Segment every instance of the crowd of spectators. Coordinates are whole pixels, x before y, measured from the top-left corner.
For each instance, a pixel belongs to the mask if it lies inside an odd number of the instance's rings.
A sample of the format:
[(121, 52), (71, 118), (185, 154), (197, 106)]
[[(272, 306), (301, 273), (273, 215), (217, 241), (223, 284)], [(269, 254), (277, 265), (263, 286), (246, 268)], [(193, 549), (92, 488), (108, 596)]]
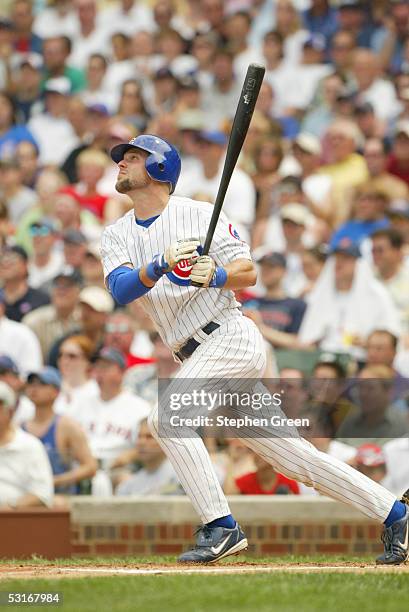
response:
[[(310, 425), (301, 432), (320, 449), (350, 464), (399, 494), (409, 485), (409, 205), (409, 3), (405, 0), (2, 0), (0, 8), (0, 507), (64, 504), (67, 494), (121, 495), (182, 492), (172, 467), (149, 432), (146, 418), (157, 396), (158, 378), (171, 377), (178, 365), (137, 302), (121, 310), (105, 289), (98, 244), (102, 230), (131, 208), (131, 200), (115, 191), (116, 166), (109, 156), (110, 148), (146, 131), (173, 142), (181, 152), (182, 170), (175, 194), (213, 202), (217, 193), (230, 128), (248, 63), (259, 62), (267, 68), (254, 115), (223, 206), (236, 235), (250, 243), (259, 269), (258, 285), (237, 295), (245, 314), (257, 324), (265, 340), (270, 360), (266, 374), (283, 393), (285, 411), (289, 417), (309, 416)], [(218, 475), (227, 494), (311, 494), (309, 490), (277, 473), (236, 439), (205, 438)]]

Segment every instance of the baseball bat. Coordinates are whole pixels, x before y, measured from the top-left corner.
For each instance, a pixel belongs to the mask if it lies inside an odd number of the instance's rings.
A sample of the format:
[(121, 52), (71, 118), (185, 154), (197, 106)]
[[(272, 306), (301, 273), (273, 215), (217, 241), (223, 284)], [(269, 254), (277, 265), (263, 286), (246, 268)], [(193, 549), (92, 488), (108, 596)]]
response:
[[(265, 67), (259, 64), (252, 63), (248, 67), (233, 122), (229, 138), (223, 171), (215, 201), (212, 215), (207, 233), (202, 255), (208, 255), (211, 244), (229, 184), (246, 136), (254, 110), (265, 72)], [(201, 286), (194, 283), (191, 284), (195, 286)]]

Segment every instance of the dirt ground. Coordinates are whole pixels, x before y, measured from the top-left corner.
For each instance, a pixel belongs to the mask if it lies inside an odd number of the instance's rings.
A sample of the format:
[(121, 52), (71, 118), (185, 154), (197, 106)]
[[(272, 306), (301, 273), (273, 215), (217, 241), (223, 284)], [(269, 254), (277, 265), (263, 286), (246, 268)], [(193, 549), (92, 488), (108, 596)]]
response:
[(275, 573), (279, 572), (298, 573), (409, 573), (409, 565), (394, 567), (377, 566), (373, 564), (355, 563), (341, 563), (281, 564), (277, 565), (237, 563), (233, 563), (219, 566), (176, 565), (142, 564), (121, 566), (109, 564), (81, 567), (57, 567), (53, 565), (18, 565), (17, 563), (0, 565), (0, 581), (15, 579), (53, 579), (95, 576), (132, 575), (197, 574), (226, 574)]

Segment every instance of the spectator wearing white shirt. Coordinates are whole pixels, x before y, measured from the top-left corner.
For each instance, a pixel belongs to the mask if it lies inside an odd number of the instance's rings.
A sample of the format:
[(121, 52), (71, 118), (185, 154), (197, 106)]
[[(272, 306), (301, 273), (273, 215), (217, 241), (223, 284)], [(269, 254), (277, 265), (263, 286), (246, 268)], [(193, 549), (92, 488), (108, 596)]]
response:
[(387, 473), (383, 485), (389, 490), (399, 496), (403, 494), (408, 489), (409, 475), (409, 437), (404, 437), (389, 441), (383, 447), (383, 453), (386, 459)]
[[(201, 131), (198, 136), (198, 154), (199, 161), (195, 167), (191, 166), (188, 173), (182, 172), (177, 188), (177, 194), (193, 197), (208, 201), (214, 202), (220, 181), (227, 138), (222, 131)], [(233, 173), (227, 194), (222, 208), (243, 240), (249, 241), (251, 226), (254, 220), (256, 194), (253, 182), (247, 173), (237, 167)], [(236, 205), (240, 201), (240, 206)]]
[(12, 422), (16, 401), (15, 392), (5, 383), (0, 381), (0, 509), (21, 508), (39, 506), (51, 506), (53, 499), (53, 484), (51, 468), (43, 445), (33, 436), (15, 427)]
[(276, 5), (276, 30), (283, 36), (284, 44), (284, 55), (285, 61), (291, 64), (297, 64), (301, 61), (302, 47), (305, 39), (308, 35), (308, 31), (302, 28), (301, 18), (296, 9), (293, 0), (277, 0)]
[(363, 48), (359, 48), (354, 51), (352, 65), (352, 72), (356, 89), (355, 93), (357, 101), (361, 103), (368, 102), (373, 106), (376, 116), (382, 120), (389, 121), (395, 118), (398, 114), (400, 109), (393, 84), (382, 77), (379, 59), (376, 54), (369, 50)]
[(371, 237), (372, 247), (372, 255), (376, 273), (379, 280), (388, 291), (401, 317), (402, 330), (407, 334), (409, 333), (409, 267), (404, 256), (404, 239), (401, 233), (396, 229), (387, 227), (374, 232)]
[(8, 319), (5, 315), (5, 299), (4, 292), (0, 289), (0, 353), (10, 356), (17, 365), (22, 374), (39, 369), (42, 364), (41, 348), (38, 340), (34, 333), (25, 325)]
[(310, 296), (306, 312), (301, 326), (299, 339), (303, 343), (315, 344), (325, 351), (348, 353), (360, 361), (365, 359), (365, 343), (370, 333), (378, 327), (381, 320), (383, 328), (398, 336), (400, 332), (399, 315), (387, 291), (376, 279), (367, 262), (360, 258), (359, 248), (354, 244), (346, 240), (334, 248), (323, 269)]
[(40, 152), (40, 163), (44, 165), (58, 165), (62, 164), (70, 152), (79, 144), (79, 140), (67, 116), (69, 99), (68, 98), (71, 88), (70, 81), (64, 76), (47, 80), (45, 84), (45, 101), (46, 111), (33, 117), (29, 122), (29, 127), (38, 144)]
[(93, 456), (101, 462), (104, 469), (108, 468), (121, 453), (134, 447), (136, 440), (141, 420), (147, 417), (150, 410), (149, 404), (141, 398), (127, 390), (123, 389), (123, 378), (126, 366), (125, 359), (122, 354), (114, 349), (105, 347), (99, 351), (94, 366), (94, 374), (99, 390), (91, 400), (88, 396), (85, 402), (79, 397), (72, 406), (71, 417), (77, 420), (83, 427), (87, 435)]
[(71, 37), (75, 33), (76, 25), (76, 20), (71, 0), (57, 0), (50, 6), (43, 7), (41, 11), (37, 12), (34, 21), (32, 31), (41, 38), (45, 38), (52, 33), (56, 36), (58, 35)]
[(98, 12), (98, 8), (96, 0), (75, 0), (74, 5), (77, 20), (76, 31), (72, 38), (73, 48), (69, 58), (70, 64), (78, 68), (85, 69), (89, 56), (93, 53), (104, 53), (109, 44), (110, 33), (104, 25), (102, 20), (102, 16)]
[(144, 3), (139, 0), (120, 0), (113, 6), (108, 6), (102, 9), (100, 13), (100, 22), (103, 28), (105, 28), (110, 35), (120, 32), (128, 36), (132, 36), (136, 32), (141, 30), (150, 31), (154, 31), (154, 22), (152, 12)]

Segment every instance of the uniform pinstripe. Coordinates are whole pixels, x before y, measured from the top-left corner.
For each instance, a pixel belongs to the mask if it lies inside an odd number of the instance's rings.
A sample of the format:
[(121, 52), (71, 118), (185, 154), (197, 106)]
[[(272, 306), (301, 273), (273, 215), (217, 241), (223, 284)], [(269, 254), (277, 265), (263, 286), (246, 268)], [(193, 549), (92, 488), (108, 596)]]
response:
[[(164, 276), (150, 292), (141, 298), (141, 302), (154, 321), (162, 337), (171, 350), (176, 351), (192, 336), (201, 343), (191, 357), (184, 361), (171, 385), (173, 391), (181, 390), (184, 379), (206, 379), (206, 392), (220, 388), (221, 381), (229, 379), (242, 379), (244, 386), (248, 380), (262, 377), (265, 366), (265, 347), (261, 334), (252, 321), (242, 315), (232, 291), (215, 289), (198, 289), (187, 286), (179, 286)], [(320, 451), (291, 429), (283, 438), (283, 432), (252, 428), (248, 431), (243, 430), (243, 441), (281, 473), (313, 487), (322, 493), (354, 506), (368, 516), (383, 523), (396, 499), (394, 495), (356, 470)], [(156, 253), (162, 253), (169, 244), (181, 238), (198, 237), (203, 245), (212, 209), (210, 205), (185, 198), (171, 197), (168, 205), (159, 218), (148, 228), (141, 228), (135, 223), (133, 210), (104, 231), (101, 248), (105, 276), (122, 264), (129, 262), (138, 267), (147, 264)], [(228, 504), (217, 478), (206, 448), (199, 436), (180, 437), (175, 427), (175, 437), (164, 437), (159, 434), (160, 412), (157, 407), (150, 416), (151, 429), (172, 463), (184, 488), (202, 521), (206, 523), (230, 513)], [(226, 217), (222, 215), (210, 253), (218, 265), (224, 265), (238, 258), (251, 258), (248, 246), (236, 238)], [(210, 321), (217, 321), (221, 326), (209, 336), (200, 330)]]

